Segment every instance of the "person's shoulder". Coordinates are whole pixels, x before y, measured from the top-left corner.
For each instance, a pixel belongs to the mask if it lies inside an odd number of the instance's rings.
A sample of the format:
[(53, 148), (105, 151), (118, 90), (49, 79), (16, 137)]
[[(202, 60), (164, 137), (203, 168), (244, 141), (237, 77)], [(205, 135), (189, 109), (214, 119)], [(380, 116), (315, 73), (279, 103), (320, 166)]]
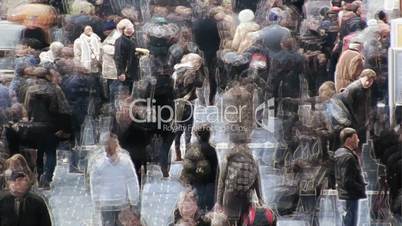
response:
[(10, 192), (8, 191), (1, 191), (0, 194), (0, 201), (1, 201), (11, 196)]
[(28, 192), (27, 196), (26, 196), (27, 198), (32, 200), (38, 203), (46, 204), (45, 199), (40, 195), (33, 192)]
[(347, 149), (343, 147), (341, 147), (337, 149), (335, 153), (335, 158), (341, 158), (339, 157), (346, 158), (353, 157), (353, 154)]

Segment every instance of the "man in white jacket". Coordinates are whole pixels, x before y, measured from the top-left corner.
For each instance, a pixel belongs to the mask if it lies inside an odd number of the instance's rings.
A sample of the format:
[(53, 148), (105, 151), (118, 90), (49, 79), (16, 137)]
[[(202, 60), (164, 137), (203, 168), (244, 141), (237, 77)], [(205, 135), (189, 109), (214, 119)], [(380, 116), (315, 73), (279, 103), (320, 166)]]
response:
[(111, 133), (106, 133), (101, 136), (102, 152), (94, 160), (89, 168), (90, 174), (90, 187), (92, 200), (96, 208), (101, 211), (102, 221), (103, 226), (115, 226), (120, 225), (118, 218), (118, 216), (121, 211), (131, 207), (135, 207), (139, 205), (139, 185), (134, 165), (131, 161), (129, 154), (119, 147), (117, 136)]

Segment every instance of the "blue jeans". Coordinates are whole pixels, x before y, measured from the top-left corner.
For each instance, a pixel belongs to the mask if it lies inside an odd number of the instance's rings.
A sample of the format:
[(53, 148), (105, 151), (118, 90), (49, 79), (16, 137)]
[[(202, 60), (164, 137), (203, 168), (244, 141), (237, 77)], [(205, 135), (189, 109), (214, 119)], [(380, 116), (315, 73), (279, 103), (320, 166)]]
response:
[(346, 200), (346, 215), (343, 220), (343, 226), (357, 226), (358, 216), (359, 200)]

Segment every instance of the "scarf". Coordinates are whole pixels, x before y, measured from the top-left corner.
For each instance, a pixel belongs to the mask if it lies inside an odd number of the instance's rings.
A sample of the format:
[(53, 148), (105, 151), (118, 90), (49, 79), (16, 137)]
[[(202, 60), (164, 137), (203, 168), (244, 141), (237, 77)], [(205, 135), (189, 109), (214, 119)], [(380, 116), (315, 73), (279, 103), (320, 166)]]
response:
[(79, 38), (81, 46), (81, 55), (80, 62), (82, 66), (89, 70), (91, 70), (91, 66), (92, 66), (94, 61), (99, 61), (100, 59), (100, 51), (101, 47), (100, 38), (94, 33), (89, 36), (82, 34)]

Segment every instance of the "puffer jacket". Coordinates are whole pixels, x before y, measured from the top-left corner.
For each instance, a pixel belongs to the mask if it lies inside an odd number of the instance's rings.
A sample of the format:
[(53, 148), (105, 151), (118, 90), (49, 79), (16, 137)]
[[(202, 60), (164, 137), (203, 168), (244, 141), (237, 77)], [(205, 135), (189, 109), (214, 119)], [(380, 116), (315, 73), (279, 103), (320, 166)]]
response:
[(361, 169), (358, 158), (353, 152), (346, 148), (342, 147), (337, 150), (335, 154), (335, 162), (336, 160), (335, 169), (335, 173), (338, 193), (339, 199), (348, 200), (353, 200), (362, 199), (366, 198), (365, 188), (366, 184), (363, 178)]
[(245, 23), (241, 23), (237, 28), (233, 39), (232, 46), (232, 48), (237, 51), (238, 51), (241, 44), (247, 36), (249, 33), (257, 31), (261, 28), (260, 27), (257, 23), (253, 22), (243, 22)]

